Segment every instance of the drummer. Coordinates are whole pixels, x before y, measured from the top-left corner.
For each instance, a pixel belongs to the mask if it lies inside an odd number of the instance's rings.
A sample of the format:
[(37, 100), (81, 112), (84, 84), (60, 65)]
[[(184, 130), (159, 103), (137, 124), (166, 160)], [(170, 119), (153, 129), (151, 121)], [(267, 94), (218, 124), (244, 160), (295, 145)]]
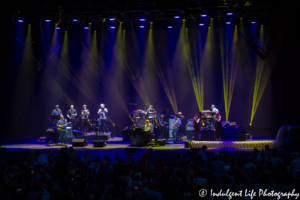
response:
[(155, 108), (154, 110), (153, 105), (150, 105), (146, 112), (149, 118), (153, 118), (154, 114), (153, 113), (155, 112)]

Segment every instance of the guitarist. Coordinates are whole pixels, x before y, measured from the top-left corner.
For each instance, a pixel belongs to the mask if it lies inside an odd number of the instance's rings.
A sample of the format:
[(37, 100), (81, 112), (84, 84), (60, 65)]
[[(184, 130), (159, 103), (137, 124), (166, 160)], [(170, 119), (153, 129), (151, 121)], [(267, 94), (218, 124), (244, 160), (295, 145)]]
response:
[(180, 116), (176, 114), (175, 117), (175, 122), (173, 124), (173, 129), (172, 134), (175, 142), (177, 140), (177, 136), (180, 131), (182, 123), (181, 120), (181, 118), (179, 117)]
[(84, 103), (83, 108), (82, 112), (81, 110), (82, 122), (82, 132), (85, 127), (85, 133), (88, 127), (88, 118), (90, 114), (89, 110), (88, 110), (86, 105)]
[(60, 130), (59, 131), (59, 141), (58, 145), (67, 145), (66, 127), (66, 126), (68, 123), (66, 119), (65, 120), (63, 115), (60, 116), (61, 119), (58, 121), (57, 126)]
[(71, 104), (70, 109), (67, 113), (67, 117), (69, 118), (72, 123), (72, 124), (76, 125), (76, 119), (75, 119), (77, 116), (77, 110), (73, 108), (75, 107), (72, 105)]

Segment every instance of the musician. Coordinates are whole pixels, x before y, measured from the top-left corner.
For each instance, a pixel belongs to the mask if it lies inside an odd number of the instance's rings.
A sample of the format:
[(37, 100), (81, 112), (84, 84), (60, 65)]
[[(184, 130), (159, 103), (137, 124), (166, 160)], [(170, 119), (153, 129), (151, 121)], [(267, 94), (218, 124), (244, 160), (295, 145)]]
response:
[(148, 132), (153, 133), (153, 126), (150, 122), (149, 120), (145, 120), (145, 131), (150, 131)]
[(153, 116), (152, 112), (156, 111), (155, 110), (153, 107), (153, 105), (150, 105), (146, 112), (149, 117), (152, 117)]
[(220, 115), (218, 110), (215, 114), (214, 119), (214, 126), (215, 138), (217, 141), (221, 141), (222, 129), (221, 119), (221, 115)]
[(196, 141), (200, 140), (201, 135), (200, 134), (200, 128), (202, 121), (199, 113), (196, 113), (194, 118), (193, 119), (193, 124), (194, 138)]
[(186, 135), (186, 128), (185, 130), (186, 123), (185, 118), (182, 114), (182, 112), (178, 112), (178, 115), (181, 119), (183, 129), (181, 130), (182, 134)]
[(82, 131), (83, 129), (88, 127), (88, 118), (90, 114), (89, 110), (88, 110), (86, 105), (84, 103), (83, 107), (83, 110), (81, 111), (82, 121)]
[(76, 116), (77, 116), (77, 110), (73, 108), (75, 107), (72, 105), (71, 104), (70, 109), (67, 113), (67, 117), (72, 121), (74, 121)]
[(67, 145), (67, 139), (66, 130), (66, 126), (64, 126), (68, 123), (67, 121), (62, 114), (60, 117), (61, 119), (58, 121), (57, 126), (57, 127), (61, 127), (62, 128), (59, 132), (59, 143), (57, 144), (62, 145)]
[(106, 122), (107, 119), (106, 116), (108, 112), (107, 108), (105, 108), (105, 104), (100, 104), (100, 109), (98, 110), (99, 118), (99, 130), (104, 134), (105, 134)]
[(216, 105), (212, 104), (211, 107), (213, 113), (215, 113), (219, 111), (215, 106)]
[[(212, 112), (211, 110), (212, 114), (213, 112), (212, 117), (214, 117), (216, 112), (220, 112), (219, 111), (215, 106), (213, 103), (211, 106)], [(208, 121), (207, 121), (210, 126), (211, 129), (215, 129), (213, 128), (214, 126), (214, 120), (212, 119), (208, 119)]]
[(52, 115), (62, 115), (63, 114), (61, 110), (60, 108), (59, 110), (59, 105), (56, 105), (54, 110), (52, 111)]
[(181, 124), (182, 126), (181, 117), (180, 119), (179, 115), (175, 115), (175, 122), (173, 124), (173, 129), (172, 134), (175, 142), (177, 140), (177, 136), (181, 130)]

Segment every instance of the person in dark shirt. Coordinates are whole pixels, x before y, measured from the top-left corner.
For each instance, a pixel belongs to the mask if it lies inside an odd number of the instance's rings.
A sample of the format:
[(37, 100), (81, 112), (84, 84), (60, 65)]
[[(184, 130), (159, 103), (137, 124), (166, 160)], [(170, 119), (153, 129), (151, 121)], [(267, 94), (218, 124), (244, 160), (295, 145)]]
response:
[(214, 126), (215, 138), (217, 141), (221, 141), (222, 130), (221, 117), (221, 116), (218, 111), (215, 113), (214, 120)]
[(56, 105), (54, 110), (52, 111), (52, 115), (62, 115), (63, 114), (61, 110), (60, 108), (59, 110), (59, 105)]
[(74, 120), (77, 115), (77, 110), (73, 108), (75, 107), (72, 105), (71, 104), (70, 109), (67, 113), (67, 116), (71, 121)]
[(68, 123), (66, 119), (65, 120), (63, 115), (61, 115), (61, 119), (58, 121), (57, 126), (61, 128), (61, 130), (59, 130), (59, 142), (58, 144), (60, 145), (64, 144), (62, 145), (67, 145), (66, 127), (65, 125)]
[(194, 134), (194, 138), (197, 142), (200, 138), (199, 135), (200, 135), (200, 131), (201, 119), (199, 115), (199, 113), (196, 113), (194, 118), (193, 119), (193, 128)]
[(77, 110), (73, 108), (75, 107), (72, 105), (71, 104), (70, 109), (67, 113), (67, 119), (68, 117), (71, 122), (72, 122), (73, 126), (73, 130), (74, 128), (76, 125)]
[(88, 118), (90, 114), (89, 110), (88, 110), (86, 105), (84, 103), (83, 108), (82, 112), (81, 110), (82, 122), (82, 132), (85, 128), (85, 132), (89, 131), (88, 130)]
[[(58, 115), (59, 116), (63, 114), (61, 110), (60, 108), (59, 110), (59, 105), (56, 105), (54, 110), (52, 111), (51, 115)], [(58, 121), (58, 119), (53, 119), (53, 123), (57, 123)]]

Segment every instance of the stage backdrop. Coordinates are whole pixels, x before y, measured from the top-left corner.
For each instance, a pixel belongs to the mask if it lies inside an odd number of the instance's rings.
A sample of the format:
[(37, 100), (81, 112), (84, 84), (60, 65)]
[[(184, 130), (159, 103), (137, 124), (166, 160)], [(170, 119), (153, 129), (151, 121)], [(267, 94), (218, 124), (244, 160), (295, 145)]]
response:
[[(105, 104), (108, 110), (109, 124), (110, 130), (114, 130), (117, 135), (121, 135), (121, 130), (131, 123), (130, 112), (137, 109), (145, 109), (151, 105), (159, 112), (165, 109), (169, 109), (169, 115), (182, 112), (186, 119), (191, 119), (198, 112), (202, 110), (210, 110), (213, 103), (218, 108), (223, 120), (233, 121), (249, 130), (276, 130), (282, 123), (283, 108), (278, 108), (283, 104), (277, 97), (283, 93), (276, 88), (281, 84), (277, 80), (281, 73), (286, 73), (285, 81), (290, 71), (280, 71), (283, 61), (276, 62), (269, 58), (262, 60), (249, 46), (244, 38), (246, 32), (250, 38), (258, 38), (262, 40), (260, 44), (266, 44), (270, 37), (274, 41), (277, 36), (272, 36), (272, 27), (235, 25), (216, 27), (212, 25), (199, 28), (189, 29), (183, 20), (170, 29), (162, 30), (154, 30), (155, 23), (140, 30), (138, 24), (127, 25), (126, 30), (120, 22), (115, 29), (96, 31), (91, 26), (87, 29), (73, 24), (67, 31), (63, 29), (57, 29), (54, 23), (42, 23), (40, 26), (14, 23), (10, 24), (11, 35), (7, 42), (10, 47), (8, 51), (8, 61), (3, 89), (6, 99), (2, 100), (8, 113), (7, 121), (10, 126), (10, 134), (2, 138), (19, 139), (29, 137), (44, 136), (49, 122), (48, 117), (57, 104), (61, 107), (65, 117), (70, 105), (74, 105), (78, 111), (82, 109), (82, 104), (86, 104), (92, 116), (96, 116), (101, 102)], [(291, 54), (283, 53), (282, 49), (293, 46), (292, 42), (288, 45), (281, 45), (275, 54), (284, 60), (291, 57)], [(293, 59), (286, 62), (295, 63)]]

